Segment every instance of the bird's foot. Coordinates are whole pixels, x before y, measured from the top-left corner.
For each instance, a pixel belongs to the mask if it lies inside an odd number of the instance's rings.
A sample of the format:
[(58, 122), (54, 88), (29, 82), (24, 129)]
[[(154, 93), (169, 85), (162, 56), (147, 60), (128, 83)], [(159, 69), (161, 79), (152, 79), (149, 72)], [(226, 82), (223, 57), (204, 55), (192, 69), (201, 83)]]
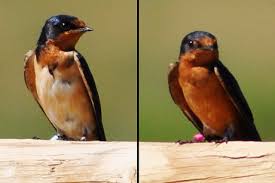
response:
[(198, 142), (205, 142), (206, 139), (203, 134), (199, 133), (197, 135), (196, 133), (193, 137), (193, 141)]
[(40, 138), (36, 136), (32, 137), (32, 139), (39, 140)]
[(205, 137), (200, 133), (194, 135), (192, 140), (179, 140), (175, 142), (181, 145), (183, 144), (198, 143), (205, 142)]
[(51, 140), (58, 140), (58, 135), (54, 135), (54, 136), (49, 139)]
[(178, 140), (174, 143), (176, 143), (180, 145), (186, 144), (197, 143), (192, 140)]
[(80, 141), (87, 141), (87, 138), (84, 136), (83, 135), (80, 139)]
[(176, 143), (180, 145), (187, 144), (200, 143), (193, 140), (177, 140)]
[(229, 140), (228, 137), (224, 137), (224, 138), (216, 140), (213, 141), (217, 144), (226, 143), (226, 145)]
[(69, 140), (65, 135), (57, 134), (53, 136), (50, 140)]

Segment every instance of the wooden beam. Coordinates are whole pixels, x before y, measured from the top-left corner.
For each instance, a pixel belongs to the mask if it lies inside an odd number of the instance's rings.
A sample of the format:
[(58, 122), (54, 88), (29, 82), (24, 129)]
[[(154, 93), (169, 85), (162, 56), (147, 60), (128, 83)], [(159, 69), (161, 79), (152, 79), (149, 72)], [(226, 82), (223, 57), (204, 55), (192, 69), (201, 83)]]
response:
[[(2, 139), (0, 142), (0, 178), (1, 182), (128, 182), (137, 182), (137, 175), (136, 142), (80, 142), (58, 141), (33, 140)], [(275, 142), (230, 142), (221, 144), (209, 143), (203, 143), (179, 145), (174, 143), (162, 143), (140, 142), (140, 182), (229, 182), (274, 182), (275, 178)]]
[(0, 182), (82, 182), (137, 182), (137, 150), (136, 142), (100, 142), (96, 141), (90, 142), (53, 141), (43, 140), (29, 140), (7, 139), (0, 139)]
[(140, 143), (140, 182), (144, 183), (149, 182), (167, 182), (171, 183), (186, 182), (196, 182), (226, 183), (230, 182), (243, 183), (258, 183), (275, 182), (275, 142), (229, 142), (227, 143), (218, 144), (212, 143), (205, 143), (187, 144), (181, 145), (173, 143)]

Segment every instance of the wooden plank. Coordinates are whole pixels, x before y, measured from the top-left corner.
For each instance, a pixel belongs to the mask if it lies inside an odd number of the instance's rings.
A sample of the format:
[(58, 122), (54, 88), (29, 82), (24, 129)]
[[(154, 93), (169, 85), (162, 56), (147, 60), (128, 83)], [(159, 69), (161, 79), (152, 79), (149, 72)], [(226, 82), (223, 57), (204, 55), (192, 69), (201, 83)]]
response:
[(168, 183), (188, 182), (227, 183), (256, 183), (275, 182), (275, 142), (230, 142), (219, 144), (211, 143), (205, 143), (187, 144), (181, 145), (173, 143), (140, 143), (140, 180), (142, 183), (151, 182), (170, 182)]
[[(0, 142), (0, 182), (137, 182), (137, 175), (136, 142), (78, 142), (58, 141), (3, 139)], [(275, 178), (275, 142), (230, 142), (221, 144), (209, 143), (203, 143), (179, 145), (174, 143), (162, 143), (140, 142), (140, 182), (215, 182), (239, 182), (274, 182)]]
[(89, 142), (53, 141), (43, 140), (29, 140), (7, 139), (0, 139), (0, 182), (62, 182), (137, 182), (137, 149), (136, 142), (101, 142), (97, 141)]

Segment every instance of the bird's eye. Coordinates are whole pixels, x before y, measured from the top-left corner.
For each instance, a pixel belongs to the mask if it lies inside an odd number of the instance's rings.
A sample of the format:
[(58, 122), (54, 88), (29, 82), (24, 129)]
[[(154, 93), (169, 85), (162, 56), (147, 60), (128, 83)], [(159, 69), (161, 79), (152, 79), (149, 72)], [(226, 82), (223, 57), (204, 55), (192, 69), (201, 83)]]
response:
[(192, 47), (193, 47), (194, 43), (191, 39), (188, 43), (189, 46)]
[(188, 43), (189, 47), (192, 48), (199, 48), (200, 46), (200, 44), (196, 41), (190, 40)]
[(70, 28), (71, 28), (69, 23), (63, 22), (60, 24), (61, 29), (65, 31), (70, 30)]

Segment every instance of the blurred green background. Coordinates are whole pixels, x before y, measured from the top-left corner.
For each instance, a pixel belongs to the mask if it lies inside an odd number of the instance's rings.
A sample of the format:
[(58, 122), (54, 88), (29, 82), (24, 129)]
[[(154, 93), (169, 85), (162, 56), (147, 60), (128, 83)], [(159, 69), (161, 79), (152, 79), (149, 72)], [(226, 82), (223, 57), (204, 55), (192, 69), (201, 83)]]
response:
[(180, 110), (173, 102), (168, 89), (167, 78), (168, 67), (169, 63), (176, 61), (179, 53), (179, 49), (182, 38), (190, 32), (197, 30), (202, 30), (211, 32), (217, 37), (220, 51), (220, 58), (234, 75), (238, 81), (254, 115), (256, 126), (263, 140), (275, 140), (275, 134), (275, 44), (275, 23), (274, 19), (275, 1), (263, 1), (251, 0), (239, 1), (235, 0), (231, 1), (221, 1), (217, 0), (201, 1), (173, 0), (140, 0), (140, 75), (140, 141), (175, 141), (181, 139), (191, 139), (196, 130), (192, 125), (184, 116)]
[(85, 0), (77, 1), (73, 0), (43, 1), (29, 0), (27, 1), (15, 0), (1, 2), (0, 11), (1, 32), (0, 37), (1, 42), (0, 49), (0, 81), (1, 85), (0, 102), (0, 138), (32, 138), (34, 135), (42, 138), (50, 138), (55, 132), (35, 101), (30, 92), (26, 89), (23, 77), (24, 55), (29, 49), (34, 49), (44, 23), (49, 17), (59, 14), (67, 14), (76, 16), (83, 20), (95, 30), (86, 34), (81, 38), (76, 47), (86, 59), (95, 78), (102, 105), (103, 117), (103, 123), (106, 135), (108, 140), (135, 140), (137, 133), (136, 125), (137, 113), (137, 87), (136, 69), (137, 61), (136, 43), (137, 41), (137, 18), (136, 20), (137, 9), (135, 0)]

